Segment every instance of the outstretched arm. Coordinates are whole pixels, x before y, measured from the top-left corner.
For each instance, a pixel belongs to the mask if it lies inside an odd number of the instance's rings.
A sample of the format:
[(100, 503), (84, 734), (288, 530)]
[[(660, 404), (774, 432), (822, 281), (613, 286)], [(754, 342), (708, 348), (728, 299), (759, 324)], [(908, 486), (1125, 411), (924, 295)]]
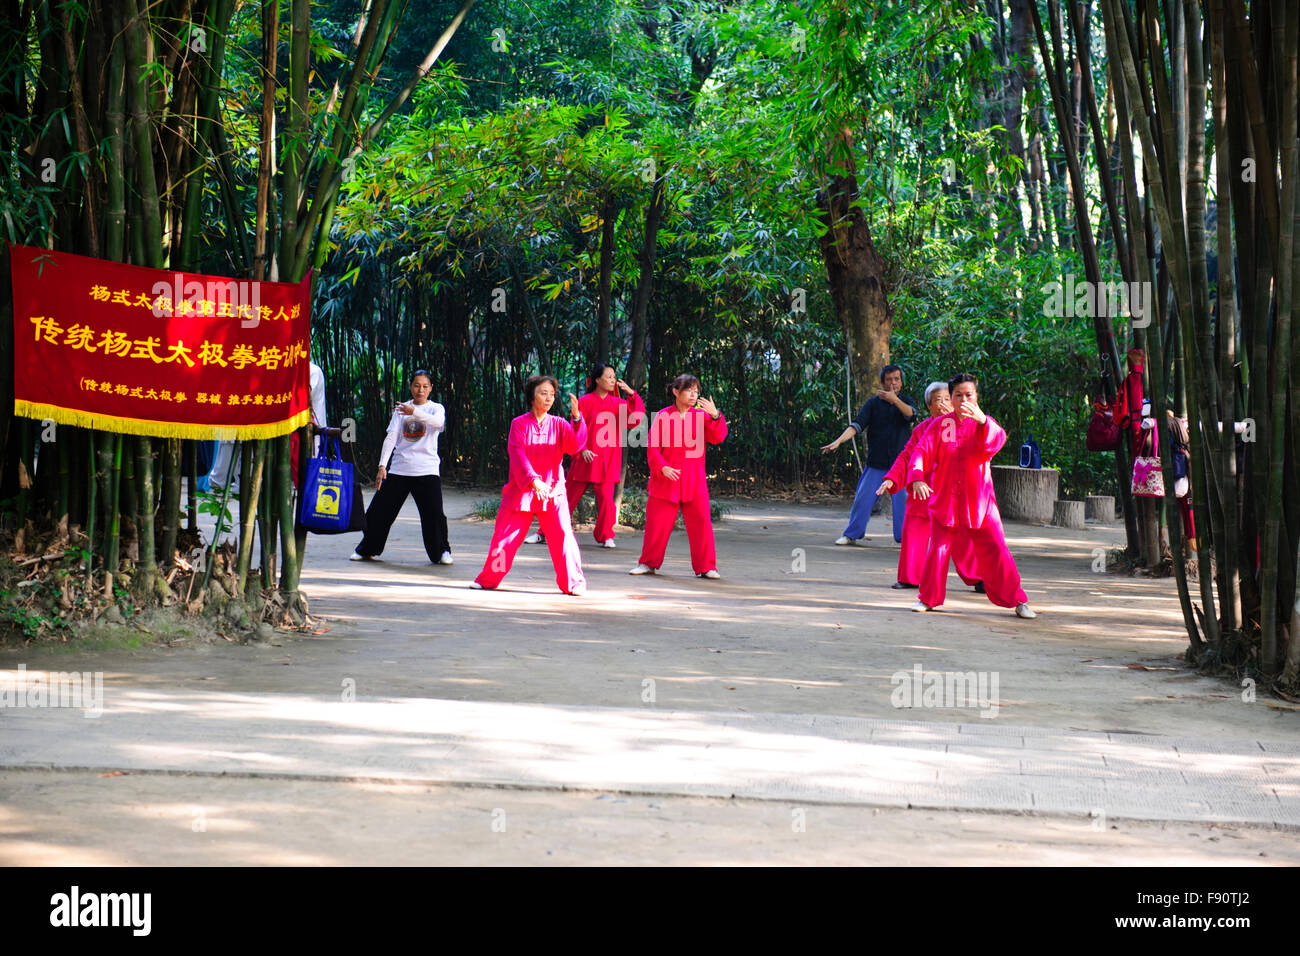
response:
[(935, 460), (939, 443), (939, 428), (937, 424), (925, 429), (924, 433), (917, 439), (908, 461), (905, 482), (910, 487), (915, 483), (926, 485), (924, 479), (927, 469)]
[[(911, 433), (903, 450), (896, 458), (891, 467), (882, 480), (881, 490), (891, 492), (903, 487), (905, 483), (905, 478), (911, 457), (923, 434), (928, 430), (927, 423), (923, 423)], [(889, 489), (884, 488), (885, 481), (891, 485)]]
[(401, 429), (401, 413), (394, 412), (390, 421), (380, 453), (379, 460), (379, 468), (386, 470), (386, 466), (396, 446), (397, 439)]

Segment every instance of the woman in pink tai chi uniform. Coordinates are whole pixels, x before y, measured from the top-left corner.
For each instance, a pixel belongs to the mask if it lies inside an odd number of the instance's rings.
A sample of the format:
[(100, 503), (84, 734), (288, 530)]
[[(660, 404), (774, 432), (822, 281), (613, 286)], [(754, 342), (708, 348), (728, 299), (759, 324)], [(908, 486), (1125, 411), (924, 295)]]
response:
[(584, 595), (586, 588), (578, 546), (571, 528), (562, 461), (565, 454), (576, 455), (586, 442), (588, 429), (579, 412), (577, 396), (569, 394), (572, 423), (549, 413), (558, 393), (558, 380), (545, 374), (529, 377), (524, 390), (530, 411), (512, 420), (507, 447), (511, 474), (505, 486), (487, 559), (471, 587), (494, 590), (509, 571), (516, 553), (535, 517), (546, 536), (560, 591), (573, 595)]
[(992, 484), (990, 461), (1006, 442), (1006, 432), (978, 407), (976, 377), (961, 372), (948, 383), (955, 411), (936, 418), (916, 445), (908, 466), (907, 485), (919, 500), (929, 502), (931, 522), (930, 545), (921, 577), (919, 599), (912, 609), (922, 613), (944, 604), (950, 556), (954, 550), (968, 545), (974, 549), (977, 571), (990, 601), (999, 607), (1014, 607), (1018, 617), (1033, 619), (1014, 559), (1007, 547)]
[(700, 381), (693, 375), (683, 374), (674, 379), (671, 388), (675, 402), (659, 411), (651, 424), (648, 444), (649, 480), (643, 548), (637, 565), (629, 570), (630, 574), (654, 573), (661, 567), (678, 513), (682, 513), (690, 545), (692, 568), (698, 576), (717, 580), (716, 557), (705, 466), (705, 444), (721, 444), (728, 432), (726, 420), (710, 399), (700, 398)]
[[(909, 496), (902, 532), (902, 539), (896, 582), (891, 586), (895, 589), (914, 589), (919, 586), (931, 537), (930, 507), (911, 492)], [(948, 383), (935, 381), (926, 388), (924, 398), (931, 415), (913, 430), (905, 447), (886, 474), (875, 494), (891, 493), (902, 487), (909, 463), (919, 441), (940, 417), (953, 411)], [(951, 552), (958, 574), (967, 585), (973, 585), (978, 593), (984, 593), (984, 587), (978, 576), (974, 552), (967, 538)], [(927, 481), (933, 481), (933, 469), (926, 476)]]
[[(638, 427), (644, 418), (645, 408), (640, 396), (624, 381), (618, 378), (612, 365), (596, 364), (588, 379), (588, 392), (579, 399), (579, 408), (587, 429), (586, 446), (571, 461), (567, 476), (566, 486), (571, 521), (579, 501), (590, 485), (597, 502), (597, 515), (593, 535), (597, 543), (606, 548), (615, 548), (615, 487), (622, 478), (624, 430)], [(543, 534), (535, 534), (525, 538), (525, 543), (536, 543), (545, 539)]]

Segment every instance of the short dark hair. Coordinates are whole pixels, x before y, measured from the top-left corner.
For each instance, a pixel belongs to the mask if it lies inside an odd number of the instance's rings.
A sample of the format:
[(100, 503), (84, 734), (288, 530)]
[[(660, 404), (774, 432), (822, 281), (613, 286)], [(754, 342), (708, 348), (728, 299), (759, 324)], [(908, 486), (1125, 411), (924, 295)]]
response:
[(596, 390), (596, 380), (602, 376), (605, 369), (615, 367), (607, 363), (594, 363), (591, 368), (586, 383), (588, 394)]
[(896, 371), (902, 374), (902, 370), (901, 366), (894, 364), (889, 364), (882, 368), (880, 372), (880, 381), (884, 383), (886, 376), (892, 372)]
[(542, 374), (534, 375), (527, 379), (524, 385), (524, 392), (527, 408), (531, 411), (534, 401), (534, 394), (537, 387), (544, 383), (549, 382), (556, 394), (557, 400), (559, 396), (559, 384), (556, 378), (550, 375)]
[(432, 386), (432, 375), (426, 370), (422, 368), (414, 371), (410, 377), (410, 383), (413, 383), (416, 378), (422, 376), (426, 378)]
[(968, 373), (963, 372), (955, 375), (949, 382), (949, 390), (950, 394), (955, 394), (956, 387), (960, 384), (968, 382), (974, 385), (978, 394), (978, 381), (976, 377)]
[(669, 385), (670, 392), (674, 390), (682, 390), (692, 386), (699, 387), (700, 383), (699, 379), (693, 375), (688, 373), (684, 373), (678, 375)]

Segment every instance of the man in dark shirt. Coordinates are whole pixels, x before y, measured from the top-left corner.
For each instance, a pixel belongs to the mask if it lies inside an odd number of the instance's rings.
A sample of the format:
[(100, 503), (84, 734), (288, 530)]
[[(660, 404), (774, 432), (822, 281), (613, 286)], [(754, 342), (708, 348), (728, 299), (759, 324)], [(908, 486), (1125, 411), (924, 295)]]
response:
[[(876, 396), (867, 401), (851, 424), (831, 443), (820, 448), (823, 453), (832, 451), (860, 432), (866, 431), (867, 450), (866, 467), (857, 487), (847, 526), (835, 545), (851, 545), (864, 538), (875, 496), (885, 474), (906, 445), (915, 416), (915, 400), (901, 394), (902, 372), (898, 365), (887, 365), (880, 373), (882, 388), (877, 390)], [(907, 496), (906, 489), (901, 488), (891, 495), (894, 540), (901, 543)]]

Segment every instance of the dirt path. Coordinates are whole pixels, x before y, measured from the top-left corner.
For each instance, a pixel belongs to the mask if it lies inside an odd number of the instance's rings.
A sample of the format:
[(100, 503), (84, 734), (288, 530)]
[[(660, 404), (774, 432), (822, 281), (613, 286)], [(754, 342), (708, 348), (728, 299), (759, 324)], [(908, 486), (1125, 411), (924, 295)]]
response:
[(1297, 733), (1300, 715), (1244, 698), (1230, 683), (1191, 674), (1177, 658), (1186, 646), (1173, 582), (1093, 573), (1094, 551), (1122, 545), (1120, 527), (1074, 531), (1009, 523), (1006, 534), (1039, 619), (1025, 622), (964, 588), (953, 574), (945, 610), (920, 616), (909, 611), (915, 592), (891, 591), (898, 552), (878, 516), (866, 547), (834, 547), (845, 514), (836, 508), (735, 501), (716, 531), (722, 581), (703, 581), (690, 574), (684, 533), (675, 534), (662, 575), (631, 577), (624, 572), (635, 562), (641, 535), (620, 533), (618, 550), (599, 549), (586, 532), (579, 532), (590, 592), (581, 599), (558, 594), (545, 547), (525, 545), (503, 588), (494, 593), (467, 590), (485, 555), (491, 525), (467, 518), (478, 495), (452, 492), (447, 503), (457, 564), (430, 568), (419, 543), (418, 524), (411, 501), (396, 524), (382, 563), (349, 563), (353, 537), (312, 537), (302, 584), (329, 632), (312, 638), (283, 634), (271, 645), (197, 644), (88, 652), (75, 647), (0, 651), (0, 667), (104, 670), (106, 684), (334, 694), (350, 679), (358, 696), (394, 696), (638, 707), (651, 686), (657, 708), (808, 713), (958, 721), (971, 719), (970, 709), (895, 709), (896, 672), (996, 672), (1001, 702), (997, 718), (1016, 724), (1057, 728), (1287, 740)]
[[(898, 551), (878, 518), (866, 547), (834, 547), (846, 509), (735, 500), (717, 532), (721, 582), (691, 576), (684, 534), (674, 536), (663, 575), (630, 577), (641, 535), (621, 533), (618, 550), (597, 549), (588, 532), (579, 533), (590, 590), (582, 599), (558, 594), (545, 547), (526, 545), (501, 591), (469, 590), (486, 552), (491, 525), (468, 518), (480, 494), (452, 493), (446, 498), (457, 564), (431, 568), (423, 554), (412, 502), (396, 524), (382, 563), (348, 562), (355, 537), (313, 537), (302, 584), (327, 632), (314, 636), (280, 634), (271, 643), (243, 646), (172, 632), (173, 645), (123, 646), (120, 628), (105, 641), (0, 651), (0, 671), (103, 671), (105, 699), (120, 710), (151, 690), (164, 710), (180, 690), (247, 695), (250, 708), (290, 694), (527, 703), (671, 712), (827, 715), (1015, 727), (1293, 743), (1299, 717), (1222, 681), (1189, 673), (1178, 658), (1186, 644), (1172, 580), (1131, 579), (1092, 571), (1095, 556), (1122, 544), (1122, 528), (1063, 530), (1012, 523), (1006, 533), (1039, 619), (1025, 622), (962, 587), (954, 575), (944, 612), (911, 614), (914, 592), (891, 590)], [(0, 864), (231, 863), (573, 863), (1268, 864), (1300, 861), (1300, 833), (1217, 823), (1144, 823), (1063, 816), (793, 803), (788, 798), (721, 800), (670, 793), (650, 795), (463, 786), (129, 771), (123, 776), (39, 768), (42, 736), (54, 743), (53, 725), (30, 713), (6, 727), (39, 756), (0, 772)], [(996, 717), (982, 720), (970, 700), (896, 708), (898, 676), (918, 669), (997, 678)], [(1194, 764), (1203, 775), (1224, 764), (1219, 799), (1234, 800), (1241, 788), (1227, 773), (1250, 771), (1259, 800), (1274, 795), (1289, 815), (1296, 794), (1267, 775), (1294, 773), (1300, 758), (1282, 745), (1244, 764), (1211, 746)], [(172, 755), (191, 749), (200, 763), (260, 746), (193, 733)], [(113, 739), (111, 746), (148, 768), (149, 741)], [(340, 748), (338, 759), (372, 759), (325, 734), (319, 743)], [(114, 766), (111, 753), (79, 766)]]
[(92, 773), (0, 770), (0, 865), (36, 866), (461, 865), (698, 865), (1079, 866), (1294, 865), (1300, 861), (1300, 842), (1270, 829), (1217, 824), (1111, 822), (1013, 814), (798, 805), (786, 802), (382, 784), (347, 784), (316, 781), (138, 775), (104, 778)]

